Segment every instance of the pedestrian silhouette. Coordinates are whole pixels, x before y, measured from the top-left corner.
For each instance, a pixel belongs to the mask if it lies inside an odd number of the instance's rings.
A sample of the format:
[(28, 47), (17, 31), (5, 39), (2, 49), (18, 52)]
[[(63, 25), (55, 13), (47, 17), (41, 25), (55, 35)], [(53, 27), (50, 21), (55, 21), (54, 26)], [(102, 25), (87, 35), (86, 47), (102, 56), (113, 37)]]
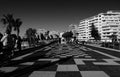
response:
[(2, 38), (1, 41), (3, 44), (3, 51), (4, 57), (9, 58), (11, 57), (12, 53), (13, 41), (12, 37), (10, 33), (10, 31), (6, 31), (6, 32)]
[[(3, 46), (2, 42), (0, 40), (0, 53), (2, 52)], [(3, 36), (0, 32), (0, 39), (1, 40)]]
[(17, 48), (20, 52), (21, 50), (21, 45), (22, 41), (20, 36), (18, 36), (17, 41)]

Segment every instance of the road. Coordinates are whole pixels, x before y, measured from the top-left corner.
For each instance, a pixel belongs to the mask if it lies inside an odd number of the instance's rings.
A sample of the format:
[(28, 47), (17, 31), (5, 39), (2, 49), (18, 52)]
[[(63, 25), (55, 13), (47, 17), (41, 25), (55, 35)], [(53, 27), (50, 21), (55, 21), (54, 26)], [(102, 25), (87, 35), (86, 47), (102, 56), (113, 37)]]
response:
[(120, 52), (109, 50), (99, 48), (90, 46), (84, 46), (72, 44), (56, 44), (56, 43), (45, 47), (37, 49), (38, 50), (32, 50), (32, 52), (13, 58), (8, 62), (4, 63), (2, 67), (0, 67), (0, 77), (4, 76), (5, 77), (120, 77)]

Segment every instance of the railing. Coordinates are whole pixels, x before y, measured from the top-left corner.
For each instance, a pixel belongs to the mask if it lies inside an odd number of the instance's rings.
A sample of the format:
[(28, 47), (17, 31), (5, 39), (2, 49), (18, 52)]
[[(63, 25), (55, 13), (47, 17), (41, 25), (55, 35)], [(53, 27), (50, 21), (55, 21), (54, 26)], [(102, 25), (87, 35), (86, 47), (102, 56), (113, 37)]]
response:
[(102, 47), (111, 48), (115, 49), (120, 50), (120, 42), (113, 42), (115, 43), (111, 42), (87, 42), (85, 43), (98, 45)]
[(111, 48), (120, 50), (120, 43), (118, 42), (113, 43), (109, 42), (104, 42), (100, 45), (103, 47)]

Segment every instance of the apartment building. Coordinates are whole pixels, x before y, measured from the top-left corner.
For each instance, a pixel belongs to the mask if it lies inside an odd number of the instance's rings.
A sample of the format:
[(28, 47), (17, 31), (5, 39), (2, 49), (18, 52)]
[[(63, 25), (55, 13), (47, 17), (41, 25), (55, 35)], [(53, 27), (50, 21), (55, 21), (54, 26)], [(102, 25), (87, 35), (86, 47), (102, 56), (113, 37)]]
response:
[(81, 20), (78, 27), (79, 29), (79, 34), (78, 39), (81, 40), (87, 41), (95, 38), (91, 37), (91, 32), (90, 34), (91, 28), (90, 29), (91, 23), (94, 23), (95, 26), (98, 30), (101, 37), (101, 41), (111, 41), (111, 38), (108, 36), (111, 36), (113, 34), (117, 35), (117, 37), (120, 41), (120, 11), (109, 11), (105, 13), (101, 13), (97, 15), (91, 17)]

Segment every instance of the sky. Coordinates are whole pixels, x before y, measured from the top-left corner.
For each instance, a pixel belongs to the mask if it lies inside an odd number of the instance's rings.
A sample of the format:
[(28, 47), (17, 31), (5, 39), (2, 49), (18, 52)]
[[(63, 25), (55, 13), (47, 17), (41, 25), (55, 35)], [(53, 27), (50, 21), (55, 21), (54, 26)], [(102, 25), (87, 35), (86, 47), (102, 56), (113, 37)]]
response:
[[(41, 29), (51, 30), (60, 31), (64, 31), (68, 30), (68, 26), (71, 24), (74, 24), (79, 25), (80, 20), (96, 15), (100, 13), (104, 13), (110, 10), (119, 10), (120, 12), (120, 5), (118, 1), (116, 0), (0, 0), (0, 20), (3, 16), (3, 14), (13, 13), (14, 18), (19, 18), (21, 19), (23, 23), (20, 28), (20, 34), (22, 37), (25, 33), (26, 29), (30, 28)], [(1, 21), (0, 24), (0, 32), (2, 32), (2, 34), (5, 30), (5, 28)]]

